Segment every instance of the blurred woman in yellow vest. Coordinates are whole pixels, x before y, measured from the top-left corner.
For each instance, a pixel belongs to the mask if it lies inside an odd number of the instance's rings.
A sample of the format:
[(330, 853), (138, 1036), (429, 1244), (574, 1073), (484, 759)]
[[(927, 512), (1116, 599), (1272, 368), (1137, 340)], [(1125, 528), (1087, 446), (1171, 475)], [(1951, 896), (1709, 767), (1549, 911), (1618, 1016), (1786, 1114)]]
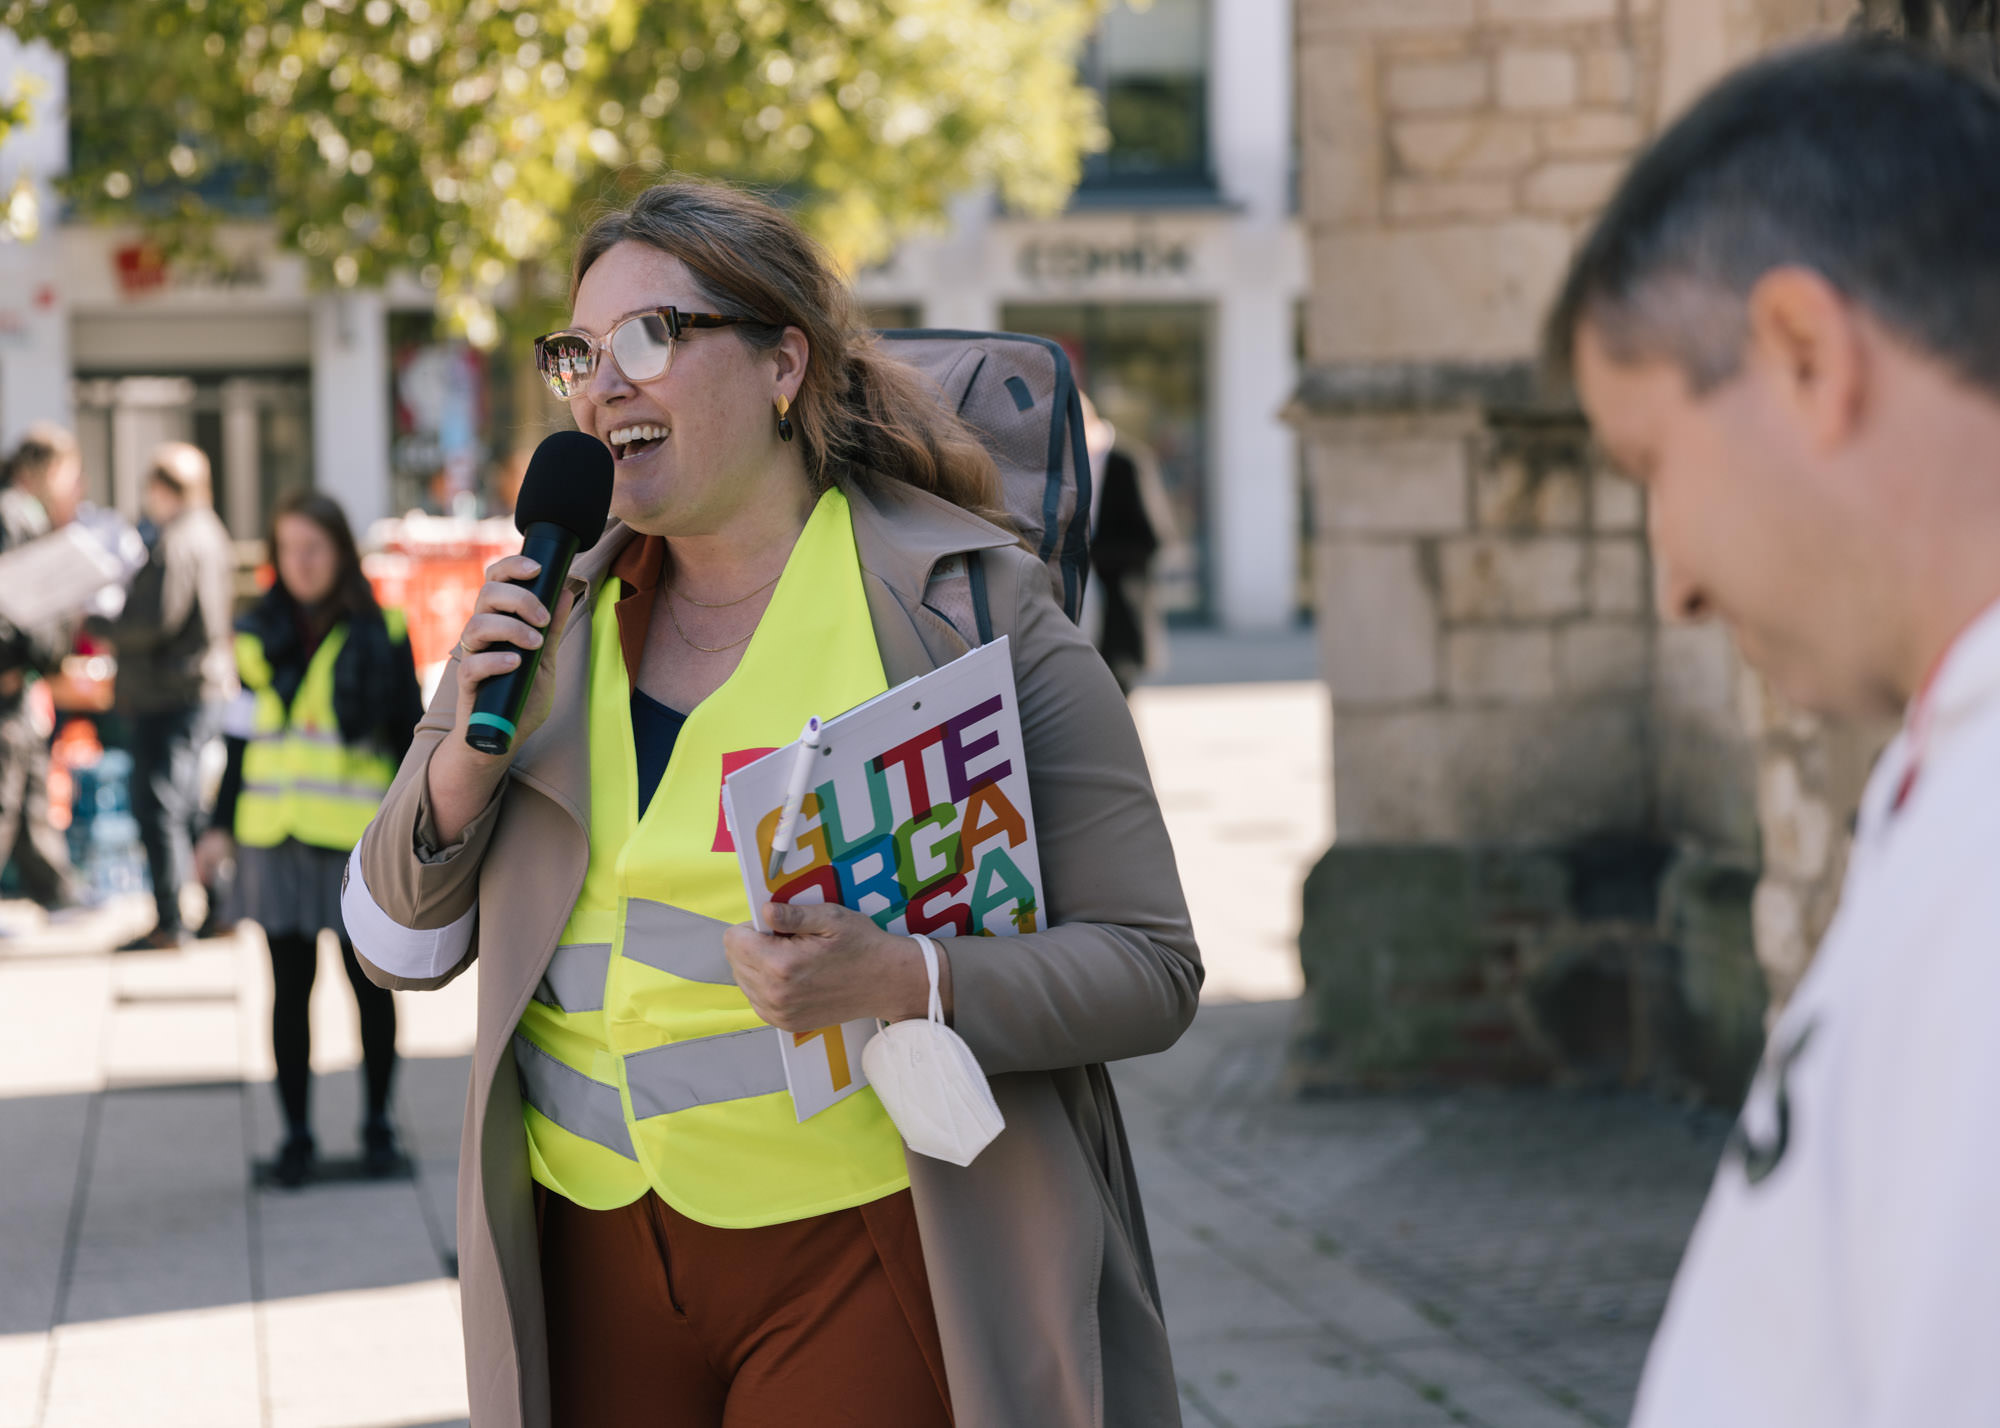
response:
[(318, 933), (334, 929), (359, 1009), (367, 1097), (361, 1139), (366, 1174), (393, 1175), (404, 1163), (387, 1113), (395, 1058), (395, 1015), (391, 994), (364, 977), (341, 917), (339, 902), (344, 862), (387, 791), (421, 714), (421, 698), (401, 611), (380, 609), (361, 569), (355, 538), (337, 501), (308, 489), (284, 500), (274, 518), (270, 543), (276, 578), (269, 592), (237, 623), (236, 652), (241, 692), (223, 720), (228, 762), (210, 828), (203, 838), (199, 861), (207, 868), (236, 853), (233, 913), (259, 923), (269, 943), (274, 981), (272, 1036), (285, 1133), (271, 1174), (279, 1184), (294, 1189), (311, 1176), (317, 1152), (309, 1115), (311, 1078), (308, 1006), (316, 971)]
[[(435, 988), (478, 962), (480, 1019), (469, 1093), (458, 1221), (471, 1420), (486, 1428), (1168, 1428), (1179, 1405), (1130, 1158), (1103, 1064), (1167, 1047), (1193, 1017), (1201, 972), (1168, 841), (1130, 717), (1109, 671), (1055, 602), (1047, 570), (1007, 527), (996, 464), (929, 384), (880, 350), (832, 262), (774, 205), (725, 187), (677, 181), (652, 188), (584, 233), (574, 264), (571, 326), (537, 341), (538, 369), (575, 421), (615, 456), (611, 528), (570, 567), (569, 593), (546, 610), (516, 581), (534, 573), (525, 556), (497, 562), (398, 779), (351, 860), (343, 908), (367, 967), (387, 985)], [(1007, 1127), (967, 1168), (908, 1151), (871, 1086), (800, 1122), (769, 1027), (795, 1036), (854, 1019), (923, 1017), (932, 990), (921, 946), (844, 907), (785, 903), (758, 935), (718, 800), (724, 771), (793, 738), (807, 715), (839, 713), (978, 644), (979, 590), (995, 634), (1009, 637), (1050, 926), (996, 941), (937, 926), (940, 1003), (986, 1072)], [(475, 689), (537, 645), (544, 654), (511, 754), (486, 755), (465, 742)]]

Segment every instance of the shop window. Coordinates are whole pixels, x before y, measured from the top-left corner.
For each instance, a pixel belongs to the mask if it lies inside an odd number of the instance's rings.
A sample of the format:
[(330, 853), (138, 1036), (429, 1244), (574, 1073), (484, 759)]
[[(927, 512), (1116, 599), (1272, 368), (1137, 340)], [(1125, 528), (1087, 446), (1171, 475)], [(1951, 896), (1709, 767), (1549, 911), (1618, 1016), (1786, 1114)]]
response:
[(1177, 623), (1202, 623), (1210, 617), (1211, 526), (1208, 501), (1212, 308), (1204, 304), (1120, 304), (1009, 305), (1001, 315), (1005, 329), (1048, 337), (1066, 349), (1080, 384), (1124, 441), (1141, 443), (1156, 458), (1176, 530), (1152, 568), (1158, 607)]
[(1208, 70), (1210, 7), (1206, 0), (1114, 0), (1083, 56), (1083, 78), (1100, 93), (1110, 142), (1106, 151), (1086, 157), (1083, 179), (1086, 196), (1090, 190), (1206, 190), (1214, 188), (1209, 149)]
[(152, 449), (163, 441), (191, 441), (210, 458), (217, 511), (236, 539), (250, 543), (262, 539), (271, 509), (291, 490), (312, 484), (310, 381), (304, 372), (260, 372), (252, 374), (140, 375), (80, 374), (73, 388), (73, 400), (90, 499), (137, 519)]
[(410, 311), (390, 313), (391, 389), (394, 432), (391, 447), (391, 495), (393, 512), (420, 510), (433, 514), (478, 515), (492, 498), (488, 437), (492, 428), (492, 383), (487, 356), (461, 339), (445, 336), (431, 312)]

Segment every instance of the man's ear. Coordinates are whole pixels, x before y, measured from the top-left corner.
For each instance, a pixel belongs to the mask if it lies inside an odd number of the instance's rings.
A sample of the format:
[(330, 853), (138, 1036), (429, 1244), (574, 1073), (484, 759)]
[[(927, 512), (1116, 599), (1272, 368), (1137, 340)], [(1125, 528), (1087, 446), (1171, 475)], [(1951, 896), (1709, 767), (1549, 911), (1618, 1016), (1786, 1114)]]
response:
[(1750, 366), (1762, 369), (1812, 450), (1826, 454), (1850, 440), (1864, 413), (1868, 372), (1867, 353), (1860, 311), (1819, 273), (1803, 267), (1780, 267), (1767, 272), (1754, 285), (1747, 300), (1748, 334), (1745, 355)]

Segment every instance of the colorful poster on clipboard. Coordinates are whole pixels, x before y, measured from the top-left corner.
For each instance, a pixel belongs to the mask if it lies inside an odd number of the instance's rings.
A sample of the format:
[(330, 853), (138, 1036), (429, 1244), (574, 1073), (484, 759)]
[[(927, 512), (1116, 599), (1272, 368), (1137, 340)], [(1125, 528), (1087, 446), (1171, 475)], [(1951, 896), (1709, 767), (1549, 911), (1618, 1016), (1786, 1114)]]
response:
[[(768, 902), (830, 902), (856, 909), (890, 932), (953, 936), (1006, 936), (1038, 930), (1044, 919), (1041, 877), (1008, 641), (1004, 637), (824, 723), (791, 853), (768, 878), (768, 863), (799, 745), (791, 744), (727, 775), (722, 796), (752, 907)], [(876, 1028), (871, 1020), (799, 1035), (778, 1034), (800, 1120), (865, 1086), (859, 1051)]]

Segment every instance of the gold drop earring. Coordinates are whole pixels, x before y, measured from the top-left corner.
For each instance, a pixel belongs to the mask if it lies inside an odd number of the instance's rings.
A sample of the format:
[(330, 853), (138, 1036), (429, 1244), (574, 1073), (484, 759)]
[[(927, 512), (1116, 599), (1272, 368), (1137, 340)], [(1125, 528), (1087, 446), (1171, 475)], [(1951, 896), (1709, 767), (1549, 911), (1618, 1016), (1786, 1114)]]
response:
[(794, 438), (794, 428), (788, 416), (790, 402), (787, 397), (780, 395), (775, 398), (775, 406), (777, 414), (777, 431), (781, 440), (789, 442)]

